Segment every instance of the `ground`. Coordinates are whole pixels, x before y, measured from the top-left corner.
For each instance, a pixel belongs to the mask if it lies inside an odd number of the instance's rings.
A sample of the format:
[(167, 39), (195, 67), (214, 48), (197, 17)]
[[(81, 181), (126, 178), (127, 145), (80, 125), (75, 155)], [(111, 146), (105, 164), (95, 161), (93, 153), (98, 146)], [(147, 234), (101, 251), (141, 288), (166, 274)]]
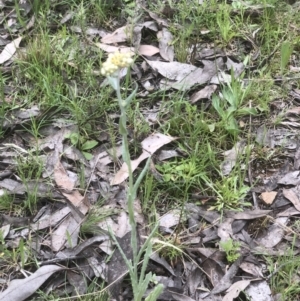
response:
[(299, 86), (300, 2), (279, 0), (247, 1), (204, 0), (176, 1), (118, 0), (44, 0), (1, 0), (0, 96), (0, 300), (275, 300), (300, 300), (299, 277), (300, 156), (299, 139), (300, 90)]

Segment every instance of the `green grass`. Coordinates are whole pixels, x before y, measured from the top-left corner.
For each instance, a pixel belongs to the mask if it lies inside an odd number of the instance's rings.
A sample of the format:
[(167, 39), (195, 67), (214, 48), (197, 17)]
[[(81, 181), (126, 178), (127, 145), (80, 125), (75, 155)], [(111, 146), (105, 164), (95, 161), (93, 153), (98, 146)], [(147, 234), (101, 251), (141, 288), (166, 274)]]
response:
[(270, 277), (270, 284), (273, 289), (275, 293), (280, 293), (282, 300), (290, 301), (299, 299), (300, 290), (298, 284), (300, 261), (299, 256), (295, 255), (295, 250), (293, 246), (285, 252), (285, 255), (276, 257), (267, 257), (266, 260), (268, 269), (272, 277)]
[[(169, 4), (175, 11), (169, 18), (170, 30), (174, 37), (173, 44), (177, 61), (198, 64), (190, 49), (203, 48), (221, 48), (229, 54), (237, 55), (236, 60), (247, 62), (247, 68), (239, 80), (232, 79), (231, 83), (220, 87), (210, 103), (190, 104), (189, 99), (191, 92), (157, 91), (143, 98), (138, 96), (132, 102), (128, 112), (128, 124), (131, 154), (133, 158), (141, 154), (140, 142), (153, 132), (158, 131), (178, 138), (169, 148), (178, 150), (180, 156), (161, 162), (154, 157), (155, 176), (149, 172), (141, 184), (138, 195), (141, 200), (144, 214), (148, 216), (150, 226), (158, 222), (155, 213), (162, 214), (173, 208), (183, 208), (192, 193), (215, 196), (216, 200), (208, 204), (210, 208), (222, 212), (226, 209), (242, 210), (250, 205), (247, 200), (249, 184), (245, 182), (248, 173), (243, 169), (255, 155), (268, 164), (279, 153), (269, 153), (267, 159), (260, 145), (249, 146), (254, 143), (252, 132), (259, 123), (277, 123), (280, 117), (270, 116), (270, 101), (287, 95), (288, 89), (283, 86), (276, 86), (272, 78), (276, 76), (289, 76), (289, 65), (291, 56), (296, 56), (300, 48), (299, 34), (296, 29), (300, 23), (300, 15), (281, 0), (249, 1), (250, 5), (259, 4), (265, 7), (260, 14), (251, 17), (243, 2), (229, 4), (224, 1), (212, 1), (200, 6), (196, 0), (190, 4), (186, 1), (175, 2), (170, 0)], [(34, 117), (17, 128), (18, 135), (29, 134), (33, 139), (24, 142), (27, 155), (20, 153), (16, 159), (15, 176), (25, 184), (42, 178), (43, 166), (39, 156), (44, 154), (38, 150), (39, 139), (44, 137), (43, 130), (58, 117), (78, 126), (78, 130), (66, 137), (69, 144), (77, 148), (90, 160), (101, 133), (109, 134), (109, 146), (113, 147), (121, 139), (118, 130), (118, 119), (110, 116), (119, 113), (115, 95), (109, 86), (100, 86), (104, 79), (100, 74), (101, 63), (105, 60), (107, 55), (93, 44), (101, 38), (90, 39), (84, 31), (90, 27), (102, 27), (111, 32), (129, 18), (132, 11), (131, 1), (120, 1), (120, 7), (107, 0), (40, 1), (32, 0), (36, 23), (30, 34), (25, 33), (23, 43), (26, 51), (20, 51), (11, 72), (0, 72), (0, 142), (12, 132), (3, 127), (3, 123), (16, 108), (29, 108), (37, 104), (43, 113), (39, 116)], [(293, 281), (293, 276), (299, 265), (298, 259), (288, 256), (267, 261), (271, 271), (276, 265), (287, 264), (271, 280), (271, 285), (279, 292), (283, 292), (289, 301), (299, 292)], [(35, 213), (40, 205), (35, 189), (30, 188), (22, 202), (7, 194), (0, 196), (0, 211), (18, 216), (26, 212)], [(224, 158), (223, 153), (233, 147), (241, 138), (247, 141), (246, 153), (240, 156), (236, 166), (228, 177), (222, 177), (220, 167)], [(111, 212), (98, 214), (96, 209), (89, 214), (81, 227), (82, 238), (99, 232), (95, 225)], [(25, 242), (15, 250), (7, 249), (2, 251), (5, 255), (7, 266), (14, 266), (21, 261), (22, 251), (30, 252)], [(142, 112), (153, 105), (157, 105), (159, 100), (161, 107), (157, 125), (149, 126)], [(26, 15), (15, 3), (19, 24), (26, 24), (31, 16)], [(149, 3), (149, 8), (160, 14), (164, 4), (160, 1)], [(64, 24), (60, 24), (60, 20), (67, 10), (74, 12), (74, 16)], [(123, 85), (122, 94), (128, 94), (132, 89), (130, 76)], [(11, 95), (5, 95), (5, 86), (16, 87)], [(170, 257), (177, 255), (177, 250), (168, 249)], [(71, 25), (80, 28), (81, 33), (72, 32)], [(154, 34), (146, 38), (153, 42), (158, 42)], [(117, 170), (120, 164), (116, 161), (111, 168)], [(82, 190), (86, 189), (83, 179), (80, 186)], [(255, 59), (258, 49), (261, 54)], [(105, 300), (96, 296), (94, 300)], [(247, 45), (252, 51), (245, 51)], [(89, 299), (83, 296), (80, 300)]]

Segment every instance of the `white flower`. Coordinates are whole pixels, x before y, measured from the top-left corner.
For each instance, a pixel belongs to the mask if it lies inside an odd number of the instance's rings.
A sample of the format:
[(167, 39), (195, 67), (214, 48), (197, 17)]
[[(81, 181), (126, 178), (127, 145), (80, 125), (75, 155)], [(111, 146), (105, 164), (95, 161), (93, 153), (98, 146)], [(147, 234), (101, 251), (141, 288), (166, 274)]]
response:
[(124, 53), (116, 52), (112, 54), (109, 54), (107, 61), (102, 64), (101, 73), (102, 75), (106, 76), (110, 76), (120, 69), (123, 68), (128, 67), (133, 63), (132, 54), (130, 53)]

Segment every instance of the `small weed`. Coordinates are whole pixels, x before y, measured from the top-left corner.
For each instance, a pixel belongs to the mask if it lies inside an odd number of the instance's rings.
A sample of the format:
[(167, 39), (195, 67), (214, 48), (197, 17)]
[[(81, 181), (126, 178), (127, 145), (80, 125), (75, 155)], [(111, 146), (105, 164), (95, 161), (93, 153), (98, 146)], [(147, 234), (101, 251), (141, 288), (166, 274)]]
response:
[(104, 220), (104, 219), (117, 213), (116, 210), (112, 209), (106, 209), (101, 206), (102, 202), (96, 204), (90, 211), (83, 223), (81, 225), (80, 230), (83, 235), (92, 233), (95, 234), (99, 234), (104, 232), (96, 225), (99, 223)]
[(208, 182), (208, 186), (214, 191), (217, 196), (217, 202), (211, 206), (210, 209), (215, 209), (223, 212), (224, 209), (236, 210), (241, 211), (243, 206), (251, 206), (252, 204), (244, 200), (246, 195), (249, 191), (249, 187), (243, 184), (243, 179), (237, 175), (233, 175), (228, 177), (225, 177), (213, 184)]
[(96, 140), (85, 140), (88, 138), (84, 138), (86, 137), (80, 135), (79, 133), (73, 132), (73, 133), (66, 135), (66, 137), (64, 138), (70, 139), (71, 144), (79, 149), (86, 159), (89, 160), (93, 158), (92, 154), (91, 154), (88, 152), (87, 151), (92, 149), (99, 144), (98, 143)]
[(233, 25), (231, 20), (229, 6), (225, 5), (223, 5), (219, 7), (216, 18), (217, 23), (218, 27), (218, 32), (220, 32), (221, 37), (225, 44), (226, 45), (235, 35), (236, 37), (236, 33), (234, 30)]
[(240, 254), (240, 243), (233, 241), (232, 239), (228, 239), (227, 241), (220, 242), (220, 247), (226, 254), (226, 258), (229, 263), (231, 263), (235, 261), (239, 258)]
[[(1, 192), (3, 193), (0, 196), (0, 211), (3, 212), (14, 212), (15, 210), (13, 209), (14, 205), (13, 203), (14, 201), (14, 196), (12, 195), (10, 195), (4, 192), (5, 193)], [(22, 209), (18, 207), (16, 211), (18, 212)]]
[(183, 253), (183, 249), (179, 239), (177, 238), (174, 239), (173, 237), (169, 239), (169, 240), (165, 238), (162, 240), (155, 239), (154, 250), (156, 250), (162, 257), (167, 259), (172, 265), (175, 265), (178, 260), (182, 257)]
[(256, 109), (245, 105), (245, 101), (247, 94), (250, 89), (250, 85), (246, 88), (237, 80), (232, 77), (231, 83), (228, 83), (227, 86), (224, 86), (219, 96), (213, 95), (212, 99), (212, 103), (213, 107), (217, 112), (221, 120), (218, 125), (220, 127), (224, 127), (229, 134), (236, 137), (240, 131), (239, 126), (238, 128), (237, 118), (242, 116), (249, 115), (256, 115), (257, 113)]
[(25, 187), (27, 195), (24, 201), (24, 207), (32, 213), (36, 211), (36, 207), (38, 199), (38, 194), (37, 194), (39, 182), (35, 180), (41, 177), (43, 170), (43, 162), (40, 157), (39, 157), (33, 153), (28, 153), (26, 156), (22, 154), (17, 158), (17, 172), (18, 176), (21, 180)]
[(281, 74), (283, 75), (285, 69), (288, 63), (289, 63), (290, 57), (293, 51), (293, 46), (291, 42), (287, 41), (286, 41), (282, 43), (281, 48), (281, 65), (280, 63)]
[(17, 157), (16, 162), (17, 160), (17, 173), (21, 180), (25, 183), (29, 180), (41, 178), (40, 177), (43, 171), (43, 162), (41, 158), (35, 154), (33, 153), (27, 153), (27, 155), (21, 154)]
[(294, 247), (289, 248), (291, 249), (285, 251), (285, 256), (276, 257), (265, 257), (269, 271), (272, 276), (270, 280), (271, 287), (275, 293), (280, 293), (282, 300), (290, 301), (294, 301), (298, 298), (300, 293), (299, 282), (299, 278), (300, 260), (294, 253)]

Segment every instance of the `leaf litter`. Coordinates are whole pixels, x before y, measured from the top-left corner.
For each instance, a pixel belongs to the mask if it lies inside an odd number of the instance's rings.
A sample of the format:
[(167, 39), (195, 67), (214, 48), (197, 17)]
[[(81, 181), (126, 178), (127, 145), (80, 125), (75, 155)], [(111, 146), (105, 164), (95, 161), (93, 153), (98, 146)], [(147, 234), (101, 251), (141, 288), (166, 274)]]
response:
[[(114, 250), (107, 229), (112, 230), (128, 259), (133, 258), (130, 246), (130, 229), (125, 201), (124, 188), (128, 175), (128, 167), (123, 163), (117, 171), (112, 171), (111, 165), (122, 157), (121, 146), (94, 149), (91, 160), (86, 160), (78, 146), (70, 144), (67, 137), (78, 130), (76, 126), (51, 124), (48, 129), (51, 133), (38, 140), (38, 146), (23, 145), (17, 137), (19, 128), (42, 116), (42, 107), (34, 105), (29, 108), (16, 107), (7, 114), (3, 124), (6, 134), (0, 142), (0, 178), (1, 196), (13, 196), (16, 203), (24, 202), (33, 190), (39, 201), (49, 204), (34, 211), (33, 216), (18, 217), (1, 214), (1, 236), (6, 246), (12, 245), (19, 246), (21, 240), (31, 237), (40, 242), (35, 255), (39, 265), (31, 272), (17, 268), (6, 269), (1, 277), (0, 300), (24, 300), (34, 294), (54, 273), (61, 276), (61, 284), (70, 283), (72, 295), (87, 293), (87, 286), (81, 284), (97, 275), (111, 285), (109, 289), (112, 297), (128, 296), (123, 281), (128, 271), (119, 250)], [(157, 275), (156, 281), (163, 283), (165, 288), (159, 300), (235, 300), (243, 291), (253, 300), (273, 300), (272, 294), (266, 274), (256, 256), (257, 251), (272, 255), (280, 253), (290, 239), (287, 235), (292, 216), (300, 215), (299, 192), (299, 178), (298, 121), (293, 118), (299, 114), (299, 105), (286, 110), (283, 121), (270, 129), (265, 124), (255, 129), (256, 142), (269, 151), (281, 148), (285, 156), (294, 162), (291, 166), (276, 168), (272, 171), (262, 173), (260, 168), (254, 169), (255, 186), (252, 193), (260, 193), (260, 209), (238, 212), (225, 210), (222, 214), (210, 209), (206, 202), (216, 200), (217, 196), (196, 196), (203, 201), (201, 205), (187, 202), (183, 210), (173, 209), (158, 216), (160, 236), (169, 237), (176, 235), (177, 247), (182, 252), (181, 263), (166, 260), (156, 252), (152, 253), (150, 267)], [(85, 32), (79, 27), (70, 26), (71, 30), (83, 35), (101, 38), (92, 44), (109, 53), (117, 50), (135, 53), (142, 62), (135, 65), (131, 71), (133, 76), (140, 72), (140, 86), (151, 92), (162, 89), (191, 92), (188, 100), (193, 104), (209, 100), (222, 84), (240, 76), (245, 69), (243, 62), (235, 60), (222, 49), (202, 48), (194, 58), (197, 64), (182, 63), (177, 61), (173, 35), (170, 31), (170, 22), (163, 17), (145, 8), (150, 20), (135, 24), (132, 38), (130, 23), (111, 31), (91, 26)], [(134, 172), (145, 159), (157, 155), (161, 162), (182, 155), (170, 146), (177, 138), (154, 131), (141, 141), (142, 153), (131, 161)], [(44, 170), (40, 179), (30, 179), (25, 183), (16, 173), (19, 162), (15, 159), (22, 155), (22, 160), (26, 160), (31, 152), (38, 152)], [(7, 23), (15, 37), (9, 41), (3, 38), (0, 64), (9, 65), (13, 64), (23, 37), (17, 35), (16, 23), (21, 26), (13, 15)], [(82, 239), (80, 232), (86, 220), (94, 211), (99, 194), (107, 202), (100, 209), (103, 214), (106, 205), (111, 210), (110, 215), (94, 222), (94, 231), (89, 238)], [(229, 178), (240, 157), (244, 155), (244, 140), (240, 141), (222, 154), (224, 160), (221, 166), (222, 175)], [(226, 252), (218, 247), (219, 242), (225, 243), (231, 240), (240, 242), (240, 256), (227, 267)], [(148, 221), (142, 213), (140, 200), (136, 199), (135, 216), (140, 228), (147, 228)], [(160, 106), (156, 112), (146, 109), (147, 122), (152, 126), (160, 122)], [(77, 14), (68, 9), (60, 20), (60, 24), (68, 24)], [(158, 39), (154, 44), (144, 43), (147, 31), (155, 34)], [(265, 219), (268, 220), (261, 233), (250, 226)], [(31, 18), (20, 32), (24, 33), (34, 26), (35, 19)], [(84, 174), (80, 176), (85, 188), (79, 182), (78, 161), (84, 166)], [(28, 13), (32, 10), (28, 2), (23, 0), (24, 12)], [(294, 89), (290, 91), (295, 99), (300, 99), (298, 90)], [(283, 201), (285, 209), (272, 217)], [(263, 7), (250, 8), (247, 3), (247, 10), (260, 12)], [(52, 278), (51, 286), (54, 292), (59, 291)], [(145, 235), (145, 229), (138, 232), (141, 240)], [(75, 264), (80, 273), (73, 272)], [(5, 9), (7, 0), (2, 2)], [(201, 30), (201, 34), (210, 32)]]

